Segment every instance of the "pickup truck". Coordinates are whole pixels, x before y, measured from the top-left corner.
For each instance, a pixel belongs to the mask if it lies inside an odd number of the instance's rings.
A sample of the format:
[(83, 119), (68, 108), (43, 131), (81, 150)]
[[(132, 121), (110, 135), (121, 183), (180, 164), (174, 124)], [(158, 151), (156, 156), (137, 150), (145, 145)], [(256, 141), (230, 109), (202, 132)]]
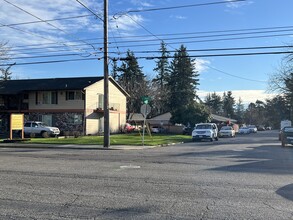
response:
[(43, 137), (56, 136), (60, 134), (60, 130), (56, 127), (51, 127), (47, 125), (42, 122), (38, 121), (29, 121), (24, 124), (24, 134), (27, 135), (36, 134), (34, 135), (39, 135)]

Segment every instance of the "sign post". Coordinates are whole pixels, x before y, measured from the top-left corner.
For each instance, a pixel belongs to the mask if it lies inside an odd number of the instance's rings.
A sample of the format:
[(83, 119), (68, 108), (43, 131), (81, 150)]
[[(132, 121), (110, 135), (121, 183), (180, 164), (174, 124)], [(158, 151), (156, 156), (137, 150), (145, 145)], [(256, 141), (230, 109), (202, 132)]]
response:
[(21, 130), (21, 137), (23, 140), (24, 136), (24, 114), (11, 114), (10, 117), (10, 140), (14, 139), (13, 138), (13, 130)]
[(143, 113), (144, 118), (143, 129), (143, 137), (142, 142), (144, 147), (144, 141), (145, 131), (146, 117), (151, 111), (151, 106), (147, 104), (144, 104), (142, 105), (140, 111), (142, 115)]

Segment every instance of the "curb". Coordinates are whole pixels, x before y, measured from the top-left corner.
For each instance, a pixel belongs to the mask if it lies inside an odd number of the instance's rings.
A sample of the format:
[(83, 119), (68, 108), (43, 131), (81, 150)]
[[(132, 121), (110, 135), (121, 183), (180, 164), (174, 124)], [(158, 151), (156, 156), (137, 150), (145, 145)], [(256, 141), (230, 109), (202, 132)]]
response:
[(172, 146), (178, 144), (182, 144), (186, 142), (181, 142), (165, 144), (150, 146), (145, 146), (125, 145), (113, 145), (108, 148), (105, 148), (101, 145), (71, 145), (45, 144), (37, 144), (17, 143), (2, 143), (4, 142), (0, 143), (0, 148), (23, 148), (44, 149), (61, 149), (82, 150), (140, 150), (151, 149), (161, 147), (165, 147)]
[(26, 144), (4, 143), (0, 143), (0, 148), (24, 148), (43, 149), (62, 149), (81, 150), (141, 150), (155, 148), (160, 146), (141, 146), (123, 145), (115, 145), (108, 147), (110, 148), (105, 148), (101, 145), (64, 145), (36, 144)]

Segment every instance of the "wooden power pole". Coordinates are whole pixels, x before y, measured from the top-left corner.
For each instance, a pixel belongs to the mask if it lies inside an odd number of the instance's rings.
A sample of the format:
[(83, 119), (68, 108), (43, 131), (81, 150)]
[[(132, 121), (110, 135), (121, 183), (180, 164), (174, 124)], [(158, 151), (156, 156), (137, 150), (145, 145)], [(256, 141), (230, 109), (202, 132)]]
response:
[(109, 82), (108, 63), (108, 0), (104, 0), (104, 146), (105, 148), (109, 148), (110, 144), (110, 133), (109, 124), (110, 126), (109, 117)]

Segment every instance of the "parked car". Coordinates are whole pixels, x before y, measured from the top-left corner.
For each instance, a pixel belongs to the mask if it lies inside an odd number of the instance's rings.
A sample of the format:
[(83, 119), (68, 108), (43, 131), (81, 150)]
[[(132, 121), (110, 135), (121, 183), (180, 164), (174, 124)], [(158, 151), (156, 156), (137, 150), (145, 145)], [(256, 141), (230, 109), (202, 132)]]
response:
[(254, 125), (249, 125), (248, 128), (249, 128), (251, 133), (257, 133), (257, 127)]
[(265, 131), (266, 129), (263, 125), (259, 125), (258, 127), (257, 125), (257, 131)]
[(201, 124), (196, 124), (196, 125), (193, 131), (192, 132), (192, 140), (195, 141), (200, 140), (204, 140), (204, 139), (212, 141), (214, 140), (218, 140), (218, 128), (216, 124), (212, 123), (199, 123)]
[(222, 137), (235, 137), (235, 131), (232, 126), (223, 126), (220, 130), (219, 132), (219, 136)]
[(286, 144), (290, 144), (293, 145), (293, 127), (289, 126), (291, 127), (285, 127), (282, 129), (281, 138), (280, 137), (281, 141), (281, 145), (284, 147), (288, 145)]
[(189, 126), (190, 127), (186, 126), (188, 127), (184, 127), (182, 131), (182, 134), (185, 135), (191, 135), (193, 130), (193, 128)]
[(165, 131), (164, 128), (156, 126), (152, 126), (154, 127), (151, 127), (151, 132), (154, 133), (163, 133)]
[(55, 127), (51, 127), (40, 121), (27, 121), (24, 125), (24, 134), (27, 135), (31, 136), (32, 135), (39, 135), (43, 137), (56, 136), (60, 134), (60, 132), (59, 128)]
[(250, 129), (247, 127), (241, 127), (238, 132), (240, 134), (247, 134), (251, 133)]
[(126, 123), (123, 128), (123, 132), (125, 133), (129, 133), (134, 131), (135, 130), (135, 126), (130, 125), (132, 124)]

